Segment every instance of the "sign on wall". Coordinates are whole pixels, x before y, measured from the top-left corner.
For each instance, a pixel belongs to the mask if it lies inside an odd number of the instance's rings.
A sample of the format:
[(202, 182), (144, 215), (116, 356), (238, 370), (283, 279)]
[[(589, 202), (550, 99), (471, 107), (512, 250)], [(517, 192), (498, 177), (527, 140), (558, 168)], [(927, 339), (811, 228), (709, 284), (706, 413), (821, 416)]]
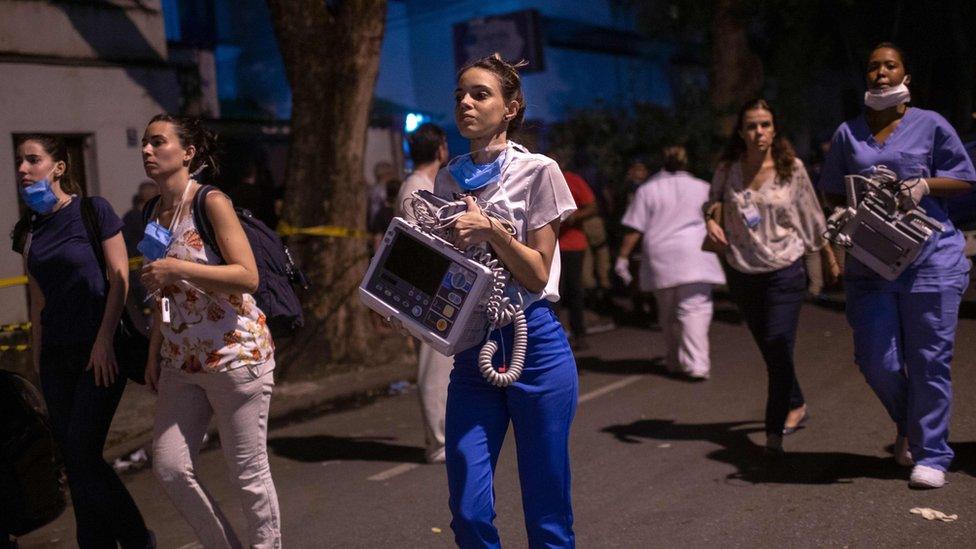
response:
[(541, 18), (536, 10), (524, 10), (507, 14), (473, 19), (453, 25), (455, 62), (457, 71), (470, 61), (499, 52), (506, 61), (514, 62), (524, 58), (529, 64), (519, 70), (522, 72), (544, 71), (542, 40)]

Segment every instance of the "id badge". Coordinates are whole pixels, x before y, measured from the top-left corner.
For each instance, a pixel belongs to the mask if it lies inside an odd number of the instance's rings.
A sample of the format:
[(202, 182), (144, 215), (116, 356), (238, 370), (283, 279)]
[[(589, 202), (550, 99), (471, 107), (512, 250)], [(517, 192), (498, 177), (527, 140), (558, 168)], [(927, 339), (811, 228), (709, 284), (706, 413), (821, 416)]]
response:
[(758, 209), (751, 199), (751, 193), (746, 192), (745, 195), (745, 203), (740, 210), (744, 223), (749, 229), (753, 229), (757, 227), (761, 220), (761, 215)]

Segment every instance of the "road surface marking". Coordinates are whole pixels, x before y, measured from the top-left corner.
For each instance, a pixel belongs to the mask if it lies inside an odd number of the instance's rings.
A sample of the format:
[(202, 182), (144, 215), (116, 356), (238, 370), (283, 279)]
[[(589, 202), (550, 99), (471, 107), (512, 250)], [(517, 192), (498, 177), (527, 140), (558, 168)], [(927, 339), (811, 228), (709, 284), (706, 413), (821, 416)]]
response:
[(581, 404), (627, 386), (641, 379), (644, 376), (633, 375), (602, 387), (580, 396), (577, 402)]
[(192, 542), (177, 548), (180, 549), (202, 549), (203, 545), (198, 542)]
[[(627, 377), (580, 396), (578, 402), (583, 403), (627, 386), (634, 383), (644, 376), (633, 375)], [(419, 464), (413, 463), (403, 463), (369, 477), (368, 480), (373, 481), (385, 481), (410, 471), (419, 467)]]
[(420, 465), (416, 463), (403, 463), (367, 478), (371, 481), (384, 481), (417, 468)]

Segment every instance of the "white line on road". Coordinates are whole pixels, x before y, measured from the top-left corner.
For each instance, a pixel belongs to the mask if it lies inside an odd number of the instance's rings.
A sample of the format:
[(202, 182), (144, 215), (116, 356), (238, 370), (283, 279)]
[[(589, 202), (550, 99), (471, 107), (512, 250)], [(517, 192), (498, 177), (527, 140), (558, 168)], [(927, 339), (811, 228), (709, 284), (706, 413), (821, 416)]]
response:
[(419, 464), (415, 463), (403, 463), (367, 478), (371, 481), (384, 481), (419, 467)]
[[(600, 388), (580, 396), (578, 402), (583, 403), (627, 386), (634, 383), (642, 378), (643, 376), (633, 375), (609, 384)], [(371, 481), (384, 481), (405, 473), (419, 467), (419, 464), (413, 463), (404, 463), (383, 471), (367, 478)]]
[(580, 396), (578, 400), (580, 404), (599, 397), (632, 384), (641, 379), (643, 376), (633, 375), (602, 387)]
[(192, 542), (177, 548), (180, 549), (202, 549), (203, 545), (198, 542)]

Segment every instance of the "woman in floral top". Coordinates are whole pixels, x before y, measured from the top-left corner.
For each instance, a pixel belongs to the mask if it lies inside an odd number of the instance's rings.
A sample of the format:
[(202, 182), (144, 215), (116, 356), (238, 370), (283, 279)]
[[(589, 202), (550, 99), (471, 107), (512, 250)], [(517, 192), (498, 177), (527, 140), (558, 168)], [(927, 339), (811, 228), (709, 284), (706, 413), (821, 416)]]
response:
[[(211, 416), (215, 416), (227, 463), (237, 483), (249, 526), (247, 547), (280, 547), (280, 519), (277, 498), (268, 463), (266, 444), (268, 411), (273, 384), (274, 348), (266, 320), (251, 294), (257, 287), (259, 278), (252, 250), (228, 197), (220, 192), (208, 193), (204, 202), (219, 250), (210, 249), (203, 241), (193, 222), (193, 197), (200, 187), (190, 174), (215, 165), (211, 156), (215, 138), (195, 120), (159, 115), (152, 119), (144, 134), (142, 155), (146, 172), (159, 186), (162, 196), (153, 209), (150, 226), (140, 248), (149, 259), (140, 278), (148, 291), (156, 300), (146, 383), (159, 393), (154, 431), (154, 473), (205, 547), (238, 547), (242, 545), (216, 503), (196, 478), (193, 462), (202, 444)], [(152, 232), (165, 236), (153, 239)]]
[(724, 250), (724, 258), (728, 264), (727, 279), (732, 294), (745, 319), (766, 363), (769, 378), (765, 423), (768, 451), (781, 453), (783, 435), (793, 432), (806, 417), (807, 409), (795, 373), (793, 354), (799, 316), (807, 285), (803, 257), (805, 253), (820, 250), (828, 270), (828, 280), (835, 281), (840, 271), (835, 258), (824, 238), (825, 220), (803, 163), (797, 158), (788, 140), (778, 132), (772, 107), (762, 98), (746, 103), (740, 111), (737, 123), (713, 180), (707, 212), (707, 231), (713, 245)]

